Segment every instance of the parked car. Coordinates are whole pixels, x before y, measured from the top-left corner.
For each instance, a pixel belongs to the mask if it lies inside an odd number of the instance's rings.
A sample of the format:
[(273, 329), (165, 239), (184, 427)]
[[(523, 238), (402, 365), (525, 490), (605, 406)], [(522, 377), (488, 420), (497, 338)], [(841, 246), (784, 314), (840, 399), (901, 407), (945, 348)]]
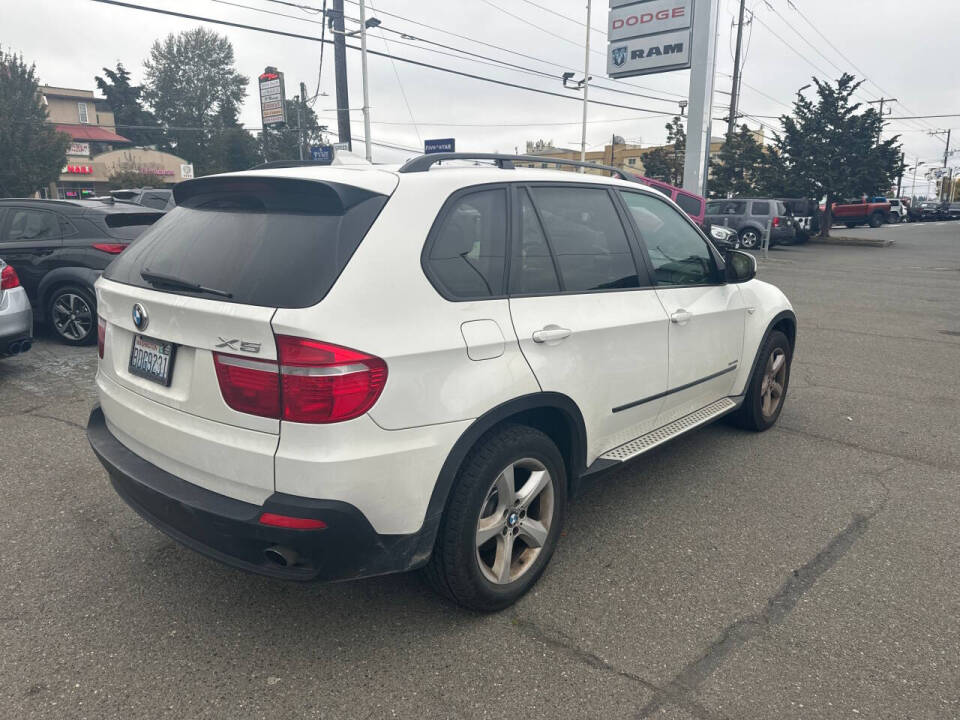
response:
[(820, 232), (820, 211), (817, 201), (812, 198), (779, 198), (786, 208), (789, 219), (796, 230), (795, 242), (802, 243), (807, 241), (813, 236)]
[[(96, 286), (100, 307), (98, 393), (86, 434), (118, 492), (139, 514), (178, 541), (225, 563), (277, 578), (337, 580), (420, 568), (436, 589), (468, 607), (491, 612), (511, 604), (535, 583), (560, 540), (568, 500), (583, 482), (691, 429), (728, 414), (741, 426), (762, 432), (777, 421), (787, 390), (797, 322), (784, 294), (756, 278), (756, 259), (743, 252), (721, 255), (673, 201), (637, 183), (598, 175), (515, 167), (516, 156), (438, 152), (397, 166), (269, 168), (185, 181), (175, 188), (177, 207), (110, 265)], [(455, 166), (460, 159), (493, 160), (501, 166)]]
[(866, 224), (875, 229), (885, 223), (890, 214), (891, 207), (889, 202), (869, 202), (865, 199), (854, 199), (841, 203), (834, 203), (832, 207), (832, 218), (834, 222), (846, 224), (849, 229), (859, 225)]
[(750, 249), (759, 248), (768, 225), (770, 229), (770, 246), (781, 244), (788, 245), (795, 241), (796, 229), (789, 219), (786, 206), (778, 200), (769, 198), (733, 198), (721, 200), (711, 200), (707, 202), (705, 220), (714, 225), (722, 225), (734, 229), (738, 234), (743, 248)]
[(714, 245), (721, 251), (741, 249), (741, 242), (738, 233), (731, 228), (720, 225), (711, 225), (708, 234)]
[(706, 231), (708, 228), (705, 224), (705, 198), (662, 181), (634, 174), (628, 173), (631, 179), (654, 189), (668, 197), (672, 200), (702, 229)]
[(172, 189), (144, 187), (141, 188), (110, 190), (110, 196), (115, 199), (140, 205), (158, 210), (167, 211), (175, 206)]
[(0, 358), (21, 354), (32, 347), (33, 319), (30, 302), (15, 270), (0, 258)]
[(134, 239), (164, 214), (157, 211), (126, 203), (107, 204), (88, 200), (48, 200), (13, 198), (0, 200), (0, 255), (15, 269), (39, 319), (47, 323), (61, 341), (75, 345), (92, 343), (95, 337), (97, 311), (93, 286), (103, 269)]
[(960, 202), (952, 202), (950, 203), (946, 203), (942, 212), (945, 218), (952, 220), (960, 219)]
[(894, 223), (909, 222), (909, 213), (907, 205), (904, 201), (898, 198), (894, 198), (889, 200), (891, 208), (888, 218), (888, 223)]
[(920, 221), (943, 220), (946, 216), (946, 208), (944, 203), (938, 200), (926, 200), (919, 204)]

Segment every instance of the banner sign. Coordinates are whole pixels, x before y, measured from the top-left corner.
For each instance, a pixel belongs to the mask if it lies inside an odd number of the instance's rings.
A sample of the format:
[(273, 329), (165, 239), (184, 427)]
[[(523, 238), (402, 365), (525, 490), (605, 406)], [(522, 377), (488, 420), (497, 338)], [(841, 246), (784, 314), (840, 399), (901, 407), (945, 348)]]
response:
[(611, 8), (608, 18), (607, 74), (613, 79), (689, 68), (691, 63), (691, 45), (695, 0), (610, 0)]
[(328, 145), (320, 145), (318, 146), (311, 146), (310, 149), (311, 160), (327, 164), (332, 163), (333, 157), (333, 148)]
[(283, 73), (277, 71), (273, 68), (269, 68), (259, 76), (259, 86), (262, 122), (264, 127), (286, 124), (285, 107), (285, 93)]
[(90, 144), (85, 142), (71, 142), (67, 154), (75, 156), (90, 156)]

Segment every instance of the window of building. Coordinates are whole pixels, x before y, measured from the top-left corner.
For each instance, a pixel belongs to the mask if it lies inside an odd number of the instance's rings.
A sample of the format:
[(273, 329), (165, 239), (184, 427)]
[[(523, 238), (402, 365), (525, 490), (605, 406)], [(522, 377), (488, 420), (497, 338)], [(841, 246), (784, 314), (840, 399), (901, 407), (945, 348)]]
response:
[(620, 191), (636, 223), (652, 262), (655, 278), (658, 285), (691, 285), (712, 283), (716, 281), (717, 271), (715, 262), (706, 242), (675, 209), (654, 196), (634, 192)]
[(79, 119), (80, 123), (85, 124), (89, 123), (87, 103), (83, 102), (77, 102)]
[(519, 194), (520, 202), (520, 231), (519, 242), (514, 244), (511, 265), (510, 292), (514, 294), (543, 294), (560, 291), (559, 283), (545, 234), (526, 190), (521, 190)]
[(633, 166), (637, 165), (636, 164), (636, 158), (628, 158), (627, 160), (627, 164)]
[(503, 188), (468, 193), (455, 199), (435, 235), (430, 249), (428, 264), (435, 280), (450, 296), (459, 299), (492, 297), (502, 295), (507, 226), (506, 193)]
[(612, 201), (605, 189), (588, 189), (581, 187), (539, 187), (532, 190), (533, 198), (556, 261), (565, 291), (584, 291), (638, 287), (640, 283), (626, 234)]

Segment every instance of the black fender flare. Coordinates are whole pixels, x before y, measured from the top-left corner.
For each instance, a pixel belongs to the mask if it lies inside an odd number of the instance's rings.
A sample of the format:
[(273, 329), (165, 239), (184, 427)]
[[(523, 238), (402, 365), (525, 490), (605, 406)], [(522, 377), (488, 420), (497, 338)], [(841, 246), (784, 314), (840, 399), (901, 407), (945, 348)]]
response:
[(784, 320), (789, 320), (792, 326), (792, 333), (788, 338), (790, 341), (790, 353), (792, 358), (796, 343), (797, 321), (796, 314), (791, 310), (784, 310), (775, 315), (769, 322), (759, 343), (756, 349), (753, 361), (742, 393), (735, 397), (741, 397), (745, 396), (755, 372), (759, 358), (760, 353), (774, 329), (778, 325)]
[(33, 311), (41, 317), (45, 317), (50, 292), (58, 286), (70, 284), (78, 285), (88, 288), (95, 298), (94, 284), (101, 275), (103, 270), (80, 267), (60, 267), (50, 271), (40, 281), (37, 291), (37, 304)]
[(557, 392), (538, 392), (514, 398), (499, 405), (480, 416), (463, 432), (449, 453), (440, 470), (418, 535), (417, 546), (410, 563), (411, 569), (425, 564), (430, 556), (453, 483), (466, 456), (484, 434), (502, 422), (521, 413), (545, 409), (559, 411), (563, 416), (571, 436), (568, 461), (568, 482), (573, 488), (586, 469), (586, 428), (580, 409), (570, 397)]

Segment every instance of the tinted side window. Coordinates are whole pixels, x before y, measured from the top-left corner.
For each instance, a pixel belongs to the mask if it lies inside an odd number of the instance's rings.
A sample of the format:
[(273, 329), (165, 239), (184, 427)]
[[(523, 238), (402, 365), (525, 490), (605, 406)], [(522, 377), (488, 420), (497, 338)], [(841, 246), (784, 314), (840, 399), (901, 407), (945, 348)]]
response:
[(503, 294), (503, 281), (507, 226), (506, 190), (500, 188), (470, 193), (457, 198), (444, 216), (433, 240), (428, 261), (435, 278), (451, 296), (458, 298), (480, 298), (497, 296)]
[(13, 209), (11, 215), (10, 224), (6, 239), (12, 242), (35, 240), (45, 240), (58, 239), (60, 235), (58, 220), (55, 214), (43, 211), (20, 209)]
[(562, 279), (563, 291), (580, 291), (639, 287), (639, 281), (634, 260), (624, 229), (611, 199), (605, 188), (559, 187), (540, 187), (532, 189), (533, 199), (541, 218)]
[(712, 215), (743, 215), (747, 204), (743, 201), (729, 200), (720, 200), (707, 202), (706, 213)]
[(752, 203), (752, 214), (757, 215), (761, 215), (765, 216), (770, 214), (770, 203), (766, 201), (756, 201)]
[(511, 293), (520, 294), (528, 293), (539, 294), (557, 292), (560, 288), (554, 265), (544, 232), (528, 194), (527, 190), (520, 190), (518, 194), (520, 201), (520, 225), (518, 242), (514, 244), (511, 264), (510, 287)]
[(657, 285), (682, 285), (705, 284), (716, 282), (717, 272), (713, 256), (704, 240), (676, 210), (658, 199), (644, 194), (620, 191), (634, 219), (651, 258)]
[(681, 193), (677, 193), (676, 204), (685, 212), (689, 215), (693, 216), (697, 216), (700, 214), (701, 206), (701, 200), (692, 196)]

